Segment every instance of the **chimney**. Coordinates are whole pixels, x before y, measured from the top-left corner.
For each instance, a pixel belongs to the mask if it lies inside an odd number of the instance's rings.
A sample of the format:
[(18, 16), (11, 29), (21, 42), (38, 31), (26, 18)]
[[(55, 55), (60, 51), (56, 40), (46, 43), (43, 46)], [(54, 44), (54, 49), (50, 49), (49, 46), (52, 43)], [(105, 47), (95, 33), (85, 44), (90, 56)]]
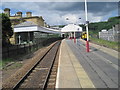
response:
[(8, 15), (10, 18), (10, 9), (9, 8), (5, 8), (4, 11), (4, 13)]
[(17, 12), (17, 16), (23, 17), (22, 16), (22, 12)]
[(32, 12), (26, 12), (27, 17), (31, 17), (32, 16)]

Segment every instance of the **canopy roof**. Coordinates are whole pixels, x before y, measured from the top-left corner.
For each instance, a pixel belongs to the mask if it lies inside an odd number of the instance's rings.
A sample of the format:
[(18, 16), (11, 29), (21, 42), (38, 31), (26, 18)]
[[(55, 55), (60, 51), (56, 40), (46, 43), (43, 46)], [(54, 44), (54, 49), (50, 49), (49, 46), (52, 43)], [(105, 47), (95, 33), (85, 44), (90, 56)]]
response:
[(79, 26), (74, 24), (69, 24), (67, 25), (61, 29), (61, 32), (82, 32), (82, 27)]
[(37, 32), (35, 31), (40, 32), (47, 33), (60, 34), (60, 30), (53, 29), (44, 27), (43, 26), (39, 26), (33, 22), (29, 21), (25, 21), (27, 22), (24, 22), (14, 26), (14, 32)]

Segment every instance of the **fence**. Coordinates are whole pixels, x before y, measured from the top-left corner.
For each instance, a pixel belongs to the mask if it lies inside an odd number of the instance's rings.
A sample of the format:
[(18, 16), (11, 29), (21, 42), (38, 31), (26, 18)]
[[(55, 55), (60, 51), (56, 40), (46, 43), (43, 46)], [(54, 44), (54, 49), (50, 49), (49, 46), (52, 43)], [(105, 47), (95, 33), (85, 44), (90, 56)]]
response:
[(42, 39), (42, 37), (40, 41), (40, 38), (38, 42), (33, 44), (31, 43), (32, 44), (28, 43), (30, 44), (15, 45), (10, 45), (6, 47), (3, 47), (2, 52), (2, 58), (15, 58), (25, 54), (28, 54), (37, 50), (42, 47), (47, 45), (58, 40), (61, 40), (61, 38), (50, 38)]

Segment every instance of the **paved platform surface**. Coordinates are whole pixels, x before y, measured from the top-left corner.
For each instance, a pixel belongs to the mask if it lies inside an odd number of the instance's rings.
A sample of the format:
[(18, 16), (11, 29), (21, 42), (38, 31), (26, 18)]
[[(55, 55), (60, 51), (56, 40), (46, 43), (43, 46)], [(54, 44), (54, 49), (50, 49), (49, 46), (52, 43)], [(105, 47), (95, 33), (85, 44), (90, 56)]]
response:
[[(71, 40), (63, 40), (61, 44), (60, 50), (59, 63), (57, 77), (56, 84), (56, 88), (118, 88), (118, 63), (117, 52), (109, 50), (112, 52), (114, 52), (115, 55), (111, 55), (109, 51), (109, 53), (104, 53), (107, 51), (101, 51), (99, 46), (93, 45), (90, 46), (90, 52), (88, 53), (86, 52), (85, 43), (84, 41), (78, 40), (77, 39), (77, 43), (75, 43)], [(104, 48), (103, 50), (105, 50)]]
[[(116, 58), (119, 58), (120, 58), (120, 57), (118, 57), (118, 53), (119, 55), (118, 51), (112, 50), (114, 49), (107, 48), (103, 46), (98, 45), (90, 42), (91, 43), (89, 43), (91, 47), (95, 47), (95, 48), (100, 50), (103, 51), (103, 52), (108, 54)], [(80, 43), (85, 43), (87, 42), (81, 39), (76, 39), (80, 42), (77, 43), (82, 42)], [(91, 48), (90, 50), (92, 50)]]
[(56, 79), (58, 79), (56, 88), (94, 88), (94, 86), (92, 82), (86, 73), (77, 59), (70, 49), (65, 40), (63, 40), (61, 45), (60, 54), (60, 59), (59, 68), (58, 72), (59, 72), (58, 74), (58, 78)]

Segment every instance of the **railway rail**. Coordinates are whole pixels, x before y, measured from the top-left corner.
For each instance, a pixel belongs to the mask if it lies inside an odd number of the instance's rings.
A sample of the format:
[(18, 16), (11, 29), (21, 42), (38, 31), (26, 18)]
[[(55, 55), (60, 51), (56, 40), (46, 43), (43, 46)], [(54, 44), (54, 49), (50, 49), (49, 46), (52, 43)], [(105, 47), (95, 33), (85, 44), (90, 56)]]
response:
[(14, 85), (13, 90), (15, 90), (23, 88), (28, 88), (26, 89), (30, 88), (39, 89), (46, 90), (44, 89), (51, 87), (51, 85), (53, 89), (55, 85), (55, 79), (56, 75), (57, 65), (56, 57), (58, 57), (58, 52), (61, 41), (59, 41), (55, 43), (43, 56), (37, 63), (36, 61), (36, 64), (29, 69), (31, 70), (27, 70), (29, 71), (15, 84), (17, 85)]

